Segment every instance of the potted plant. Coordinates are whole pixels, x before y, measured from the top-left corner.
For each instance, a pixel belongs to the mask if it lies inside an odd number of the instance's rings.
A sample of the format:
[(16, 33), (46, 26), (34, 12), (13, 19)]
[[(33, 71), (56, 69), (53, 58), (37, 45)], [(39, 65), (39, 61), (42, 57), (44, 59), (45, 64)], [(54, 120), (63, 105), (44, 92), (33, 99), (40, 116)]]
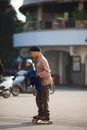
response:
[(81, 10), (81, 11), (76, 8), (73, 12), (72, 14), (74, 21), (75, 19), (76, 27), (78, 28), (82, 28), (87, 27), (86, 23), (87, 25), (87, 15), (85, 11), (86, 10)]

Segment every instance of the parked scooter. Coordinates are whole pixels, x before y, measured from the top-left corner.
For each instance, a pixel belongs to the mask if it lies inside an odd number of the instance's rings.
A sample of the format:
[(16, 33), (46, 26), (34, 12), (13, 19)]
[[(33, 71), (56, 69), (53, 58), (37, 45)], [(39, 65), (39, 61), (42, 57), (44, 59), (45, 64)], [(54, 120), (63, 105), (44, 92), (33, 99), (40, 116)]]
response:
[[(12, 92), (13, 96), (18, 96), (20, 92), (21, 93), (26, 93), (29, 94), (27, 93), (35, 95), (36, 93), (35, 86), (28, 83), (28, 86), (26, 86), (25, 77), (26, 79), (25, 74), (28, 72), (24, 70), (19, 70), (21, 71), (18, 71), (17, 75), (13, 81), (13, 83)], [(28, 80), (28, 82), (29, 82), (29, 81)]]
[(12, 85), (14, 76), (8, 76), (6, 77), (2, 77), (2, 79), (0, 81), (0, 96), (3, 96), (4, 98), (8, 98), (11, 94)]
[[(31, 85), (31, 83), (28, 83), (28, 86), (26, 86), (26, 83), (25, 78), (26, 80), (25, 74), (28, 72), (24, 70), (19, 70), (21, 71), (18, 71), (17, 75), (14, 79), (13, 81), (12, 92), (13, 96), (18, 96), (20, 92), (21, 93), (24, 93), (36, 95), (37, 92), (34, 85)], [(51, 93), (52, 95), (55, 91), (55, 86), (53, 83), (49, 88), (50, 95)], [(27, 81), (29, 82), (29, 80)]]

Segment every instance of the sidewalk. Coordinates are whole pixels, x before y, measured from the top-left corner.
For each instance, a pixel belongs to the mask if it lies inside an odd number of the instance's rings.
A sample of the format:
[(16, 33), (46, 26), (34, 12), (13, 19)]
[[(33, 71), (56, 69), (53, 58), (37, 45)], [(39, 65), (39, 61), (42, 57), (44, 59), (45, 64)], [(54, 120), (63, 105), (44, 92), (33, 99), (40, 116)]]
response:
[(35, 97), (32, 95), (20, 95), (19, 97), (15, 97), (11, 96), (10, 98), (6, 99), (0, 97), (0, 130), (39, 130), (43, 129), (48, 130), (87, 130), (87, 91), (70, 91), (61, 89), (57, 89), (55, 93), (56, 94), (51, 95), (50, 98), (50, 103), (51, 119), (53, 122), (53, 124), (51, 125), (36, 125), (32, 124), (32, 116), (36, 114), (37, 112), (37, 108), (35, 102)]

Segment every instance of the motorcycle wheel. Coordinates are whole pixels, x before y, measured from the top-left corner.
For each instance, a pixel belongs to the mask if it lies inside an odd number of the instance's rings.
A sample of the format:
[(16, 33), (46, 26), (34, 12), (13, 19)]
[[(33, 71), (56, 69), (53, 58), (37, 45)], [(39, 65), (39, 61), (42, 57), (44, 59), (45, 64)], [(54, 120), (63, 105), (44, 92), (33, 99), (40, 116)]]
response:
[(13, 87), (12, 90), (12, 95), (14, 96), (18, 96), (20, 92), (20, 91), (19, 87)]
[(10, 97), (11, 93), (9, 90), (5, 90), (7, 91), (3, 91), (2, 94), (3, 97), (6, 98)]

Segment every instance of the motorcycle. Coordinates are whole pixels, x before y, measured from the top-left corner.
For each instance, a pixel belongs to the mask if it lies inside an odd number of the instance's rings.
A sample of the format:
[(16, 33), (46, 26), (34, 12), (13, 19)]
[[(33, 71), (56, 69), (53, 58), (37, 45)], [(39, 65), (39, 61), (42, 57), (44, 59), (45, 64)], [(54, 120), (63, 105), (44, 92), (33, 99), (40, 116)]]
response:
[[(27, 72), (28, 71), (23, 70), (19, 70), (21, 71), (18, 71), (17, 76), (14, 78), (13, 83), (12, 87), (13, 85), (12, 90), (12, 95), (14, 96), (18, 96), (20, 92), (21, 93), (33, 94), (35, 96), (37, 92), (36, 88), (35, 90), (35, 85), (31, 85), (31, 84), (28, 79), (28, 84), (26, 87), (26, 80), (25, 82), (26, 76), (25, 76)], [(53, 94), (55, 91), (55, 85), (54, 84), (50, 86), (49, 89), (50, 94)]]
[(21, 93), (24, 93), (31, 94), (35, 95), (36, 93), (35, 86), (30, 84), (28, 79), (28, 86), (26, 86), (26, 81), (25, 83), (26, 76), (24, 75), (28, 72), (24, 70), (19, 70), (21, 71), (18, 71), (17, 75), (13, 81), (13, 83), (12, 92), (13, 96), (18, 96), (20, 92)]
[(9, 76), (5, 77), (2, 77), (0, 81), (0, 96), (3, 96), (4, 98), (8, 98), (11, 94), (12, 85), (14, 76)]

